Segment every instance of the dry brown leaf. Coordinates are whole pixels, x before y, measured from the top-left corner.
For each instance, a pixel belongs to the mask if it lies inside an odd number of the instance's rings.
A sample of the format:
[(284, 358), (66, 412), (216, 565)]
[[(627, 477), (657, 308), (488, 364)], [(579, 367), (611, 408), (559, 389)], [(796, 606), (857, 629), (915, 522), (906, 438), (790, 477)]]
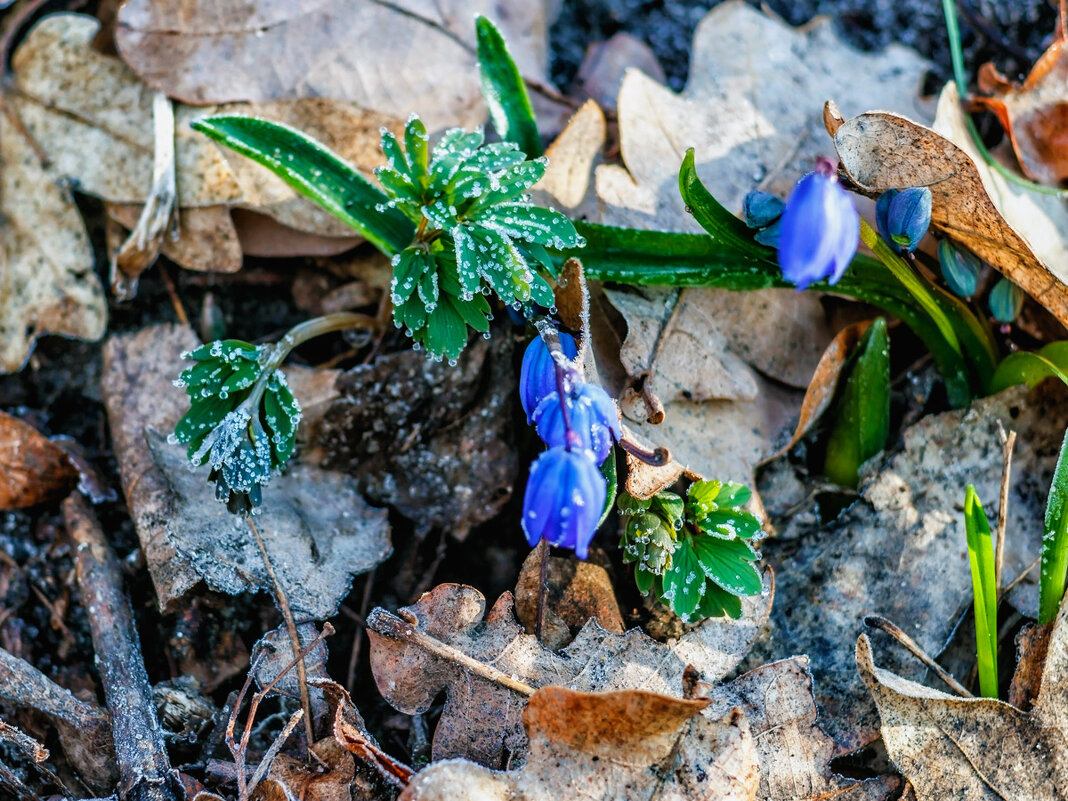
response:
[[(588, 621), (568, 647), (558, 653), (546, 649), (515, 620), (511, 593), (502, 594), (483, 621), (486, 600), (475, 588), (453, 584), (441, 585), (423, 596), (415, 605), (401, 609), (402, 626), (422, 632), (515, 679), (537, 687), (556, 684), (583, 691), (604, 691), (631, 688), (681, 695), (683, 669), (692, 664), (703, 677), (716, 680), (730, 670), (745, 654), (766, 618), (771, 598), (770, 580), (766, 582), (764, 595), (743, 600), (743, 616), (740, 620), (710, 619), (667, 644), (658, 643), (636, 628), (621, 635), (608, 633), (594, 621)], [(527, 698), (520, 693), (472, 674), (448, 659), (433, 655), (418, 645), (386, 635), (401, 620), (378, 608), (368, 618), (372, 669), (380, 692), (396, 708), (410, 715), (427, 710), (444, 688), (448, 692), (445, 707), (433, 739), (434, 759), (462, 756), (490, 766), (499, 766), (506, 751), (515, 765), (526, 755), (526, 738), (520, 726), (520, 714)]]
[(351, 473), (360, 488), (373, 502), (391, 505), (425, 529), (431, 527), (445, 528), (462, 540), (472, 527), (493, 518), (510, 498), (519, 463), (511, 441), (510, 410), (514, 401), (515, 376), (511, 356), (513, 346), (505, 331), (497, 329), (490, 342), (478, 337), (461, 355), (456, 366), (428, 360), (423, 353), (408, 351), (382, 356), (372, 364), (355, 367), (337, 378), (338, 398), (333, 401), (313, 436), (324, 455), (322, 465)]
[[(178, 238), (164, 237), (161, 248), (162, 254), (186, 269), (224, 273), (234, 273), (242, 267), (243, 248), (231, 217), (230, 209), (224, 205), (182, 208), (178, 213)], [(133, 230), (141, 214), (142, 204), (105, 203), (105, 210), (110, 218), (128, 230)]]
[(486, 120), (474, 50), (474, 15), (489, 15), (500, 27), (523, 74), (540, 78), (547, 67), (548, 18), (545, 1), (502, 5), (486, 0), (449, 0), (432, 3), (409, 0), (389, 4), (367, 0), (268, 0), (251, 5), (243, 0), (191, 0), (178, 6), (166, 0), (133, 0), (124, 4), (117, 18), (116, 43), (124, 59), (150, 85), (184, 101), (199, 104), (239, 101), (262, 101), (315, 96), (329, 97), (404, 118), (413, 111), (421, 114), (431, 131), (452, 125), (473, 126)]
[(949, 82), (940, 97), (934, 130), (888, 112), (870, 112), (845, 121), (833, 136), (844, 171), (863, 191), (875, 195), (893, 187), (928, 186), (933, 194), (932, 225), (980, 256), (1034, 297), (1063, 324), (1068, 324), (1068, 255), (1065, 238), (1068, 227), (1068, 212), (1059, 198), (1046, 197), (1014, 185), (984, 164), (971, 142), (955, 86)]
[[(789, 517), (780, 538), (765, 541), (762, 554), (777, 571), (777, 597), (786, 600), (773, 608), (767, 637), (755, 643), (750, 665), (805, 652), (811, 657), (815, 696), (822, 713), (821, 725), (835, 740), (840, 753), (855, 750), (877, 738), (877, 715), (868, 693), (857, 676), (849, 648), (866, 614), (879, 614), (903, 626), (927, 653), (940, 654), (973, 600), (961, 503), (965, 485), (972, 482), (994, 520), (1003, 467), (999, 426), (1018, 431), (1010, 489), (1004, 574), (1009, 580), (1021, 574), (1038, 553), (1045, 497), (1068, 418), (1068, 391), (1050, 381), (1030, 394), (1021, 387), (974, 403), (969, 409), (926, 417), (904, 431), (902, 452), (872, 461), (863, 476), (859, 499), (831, 523), (822, 522), (815, 500)], [(921, 678), (925, 669), (900, 647), (888, 649), (887, 666), (908, 678)], [(1033, 582), (1025, 579), (1010, 593), (1009, 602), (1027, 616), (1037, 613), (1037, 591)]]
[[(189, 328), (164, 324), (112, 339), (105, 346), (102, 386), (125, 495), (155, 585), (161, 610), (171, 610), (200, 583), (229, 594), (270, 589), (271, 584), (245, 518), (231, 514), (216, 499), (205, 472), (190, 470), (183, 447), (167, 443), (166, 436), (189, 405), (183, 392), (169, 385), (181, 363), (180, 354), (199, 344)], [(350, 588), (352, 577), (379, 564), (391, 551), (386, 511), (367, 506), (350, 478), (304, 462), (300, 450), (287, 472), (274, 478), (255, 519), (294, 612), (318, 619), (330, 618)], [(321, 385), (336, 378), (336, 372), (288, 368), (287, 377), (295, 395), (301, 398), (306, 420), (313, 425), (327, 402)]]
[(522, 716), (530, 744), (529, 761), (518, 771), (496, 772), (460, 759), (436, 763), (415, 776), (398, 801), (505, 801), (516, 798), (539, 801), (581, 797), (593, 801), (645, 801), (651, 797), (668, 801), (754, 801), (758, 780), (754, 742), (742, 713), (731, 711), (718, 721), (699, 714), (708, 701), (682, 700), (640, 690), (628, 690), (605, 693), (583, 693), (561, 687), (546, 687), (535, 692)]
[[(100, 25), (94, 18), (75, 14), (53, 14), (33, 26), (12, 59), (18, 93), (10, 99), (30, 134), (52, 161), (57, 172), (76, 181), (81, 190), (113, 203), (143, 203), (151, 182), (153, 154), (152, 91), (119, 59), (95, 51), (90, 45)], [(225, 205), (252, 209), (300, 231), (329, 236), (351, 236), (351, 229), (305, 198), (267, 170), (190, 129), (191, 120), (214, 113), (255, 115), (294, 125), (320, 140), (367, 173), (382, 160), (378, 147), (381, 126), (400, 128), (400, 119), (334, 100), (309, 98), (299, 100), (230, 104), (201, 109), (176, 104), (175, 160), (178, 201), (181, 208)]]
[(1068, 42), (1058, 37), (1035, 63), (1023, 84), (1015, 84), (999, 73), (991, 63), (984, 64), (979, 71), (979, 89), (992, 93), (991, 97), (975, 96), (971, 104), (994, 113), (1009, 137), (1023, 173), (1034, 180), (1055, 186), (1068, 176), (1068, 141), (1065, 137), (1068, 129)]
[(252, 795), (253, 801), (352, 801), (351, 785), (355, 776), (354, 757), (332, 736), (318, 741), (310, 748), (316, 758), (311, 766), (304, 760), (281, 754), (274, 759), (268, 772), (268, 777), (259, 783)]
[(828, 408), (833, 400), (840, 375), (861, 336), (871, 325), (870, 321), (862, 321), (845, 327), (835, 335), (817, 364), (802, 401), (798, 423), (788, 443), (763, 461), (770, 461), (783, 455), (794, 447)]
[[(609, 633), (623, 634), (624, 625), (608, 571), (600, 565), (570, 557), (550, 557), (546, 579), (545, 607), (541, 641), (547, 648), (558, 650), (570, 642), (574, 634), (592, 618)], [(536, 632), (537, 624), (541, 555), (547, 544), (543, 539), (528, 555), (523, 563), (515, 589), (515, 609), (517, 618), (528, 634)]]
[(763, 801), (822, 801), (833, 798), (842, 801), (875, 801), (895, 797), (901, 781), (895, 777), (887, 776), (860, 782), (834, 774), (828, 766), (835, 752), (833, 742), (817, 725), (818, 712), (812, 693), (812, 680), (808, 658), (801, 656), (763, 665), (711, 691), (712, 703), (705, 714), (715, 717), (734, 707), (744, 710), (756, 744), (760, 768), (760, 787), (757, 797)]
[(46, 167), (19, 130), (18, 115), (5, 94), (0, 112), (0, 287), (0, 373), (16, 372), (25, 364), (39, 335), (51, 333), (91, 340), (99, 339), (105, 331), (107, 310), (102, 287), (93, 270), (93, 253), (85, 228), (68, 191), (59, 185), (59, 174)]
[(571, 218), (596, 218), (596, 209), (588, 206), (596, 201), (589, 191), (593, 179), (594, 169), (605, 142), (607, 127), (604, 114), (595, 101), (590, 100), (583, 104), (570, 119), (567, 125), (544, 153), (549, 160), (545, 174), (533, 188), (533, 198), (537, 204), (560, 206)]
[(1055, 801), (1068, 799), (1068, 606), (1064, 604), (1053, 627), (1038, 699), (1027, 714), (1002, 700), (955, 697), (908, 680), (874, 665), (871, 642), (862, 634), (856, 645), (856, 663), (862, 677), (874, 697), (882, 720), (882, 732), (889, 756), (914, 787), (918, 801), (1003, 801), (1010, 798), (1032, 801)]
[(22, 508), (59, 500), (68, 495), (78, 481), (78, 474), (65, 452), (30, 425), (0, 411), (0, 509)]

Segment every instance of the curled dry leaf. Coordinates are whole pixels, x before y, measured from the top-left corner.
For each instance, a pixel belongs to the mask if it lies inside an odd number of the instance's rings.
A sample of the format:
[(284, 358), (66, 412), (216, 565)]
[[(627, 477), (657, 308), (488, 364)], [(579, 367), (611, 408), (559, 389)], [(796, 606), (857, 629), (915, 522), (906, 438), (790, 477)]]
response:
[(827, 347), (820, 359), (809, 383), (802, 402), (798, 422), (793, 434), (786, 444), (764, 460), (766, 462), (778, 458), (792, 449), (810, 429), (828, 408), (833, 400), (840, 376), (860, 338), (871, 325), (871, 321), (862, 321), (848, 326), (838, 332)]
[(0, 373), (16, 372), (26, 363), (38, 335), (52, 333), (96, 341), (104, 332), (108, 315), (102, 287), (93, 270), (93, 253), (85, 228), (68, 191), (60, 187), (59, 174), (43, 164), (40, 155), (22, 134), (20, 119), (10, 97), (4, 95), (0, 116), (0, 274), (5, 291), (0, 292)]
[(0, 411), (0, 509), (22, 508), (62, 499), (73, 490), (78, 481), (78, 474), (64, 450), (50, 441), (30, 425)]
[(311, 767), (305, 760), (297, 759), (286, 754), (280, 754), (273, 760), (266, 779), (260, 782), (252, 794), (253, 801), (352, 801), (352, 784), (355, 777), (354, 757), (331, 735), (316, 742), (310, 749), (315, 756)]
[(1068, 605), (1063, 605), (1052, 631), (1040, 691), (1032, 709), (1026, 713), (1007, 703), (994, 699), (976, 698), (968, 699), (952, 696), (906, 679), (874, 664), (871, 641), (863, 634), (856, 644), (856, 664), (878, 707), (889, 758), (913, 785), (918, 801), (989, 801), (1024, 798), (1039, 801), (1057, 801), (1068, 798), (1068, 716)]
[(1068, 177), (1068, 140), (1064, 139), (1068, 117), (1068, 42), (1058, 37), (1036, 62), (1022, 86), (1011, 82), (997, 71), (991, 63), (984, 64), (979, 71), (979, 86), (983, 91), (991, 93), (990, 97), (978, 96), (971, 99), (973, 105), (993, 112), (1008, 135), (1023, 172), (1033, 180), (1055, 185)]
[[(972, 588), (961, 504), (965, 485), (972, 482), (994, 520), (1001, 482), (1002, 452), (999, 425), (1020, 432), (1013, 461), (1008, 510), (1004, 574), (1007, 581), (1021, 574), (1038, 553), (1040, 533), (1034, 522), (1043, 518), (1045, 498), (1068, 419), (1067, 390), (1049, 381), (1029, 394), (1021, 387), (974, 403), (969, 409), (925, 417), (904, 432), (901, 452), (869, 462), (862, 479), (859, 499), (831, 523), (822, 523), (813, 501), (788, 521), (783, 540), (769, 539), (763, 544), (763, 555), (777, 570), (778, 597), (792, 599), (773, 608), (769, 633), (754, 646), (750, 664), (802, 653), (809, 653), (823, 728), (833, 737), (840, 752), (854, 751), (877, 738), (877, 715), (847, 650), (833, 645), (853, 641), (864, 615), (877, 613), (903, 625), (926, 652), (938, 655), (954, 633), (961, 615), (972, 606)], [(1026, 616), (1038, 613), (1036, 585), (1024, 579), (1007, 599)], [(900, 647), (889, 650), (888, 665), (907, 678), (921, 678), (924, 668)]]
[[(205, 471), (190, 470), (184, 447), (168, 444), (166, 437), (188, 406), (183, 391), (170, 386), (182, 353), (199, 345), (190, 328), (163, 324), (109, 340), (104, 349), (103, 392), (126, 498), (155, 585), (161, 610), (171, 610), (200, 584), (228, 594), (272, 589), (258, 548), (244, 517), (232, 515), (217, 501)], [(318, 619), (330, 618), (349, 590), (352, 577), (381, 563), (391, 552), (387, 511), (367, 506), (351, 478), (305, 463), (299, 453), (287, 472), (273, 479), (255, 520), (294, 613)], [(329, 371), (290, 369), (285, 372), (295, 395), (311, 401), (303, 405), (306, 421), (313, 425), (325, 402), (320, 384), (337, 376)]]
[(403, 118), (416, 110), (433, 130), (452, 125), (473, 127), (486, 119), (474, 49), (474, 15), (487, 14), (500, 26), (522, 73), (536, 78), (544, 75), (547, 64), (548, 11), (544, 0), (501, 7), (487, 0), (382, 3), (371, 0), (270, 0), (250, 6), (243, 0), (193, 0), (177, 6), (166, 0), (133, 0), (122, 5), (117, 18), (116, 44), (125, 61), (150, 85), (186, 102), (204, 104), (238, 101), (258, 102), (311, 96), (330, 97)]
[(515, 384), (511, 339), (498, 327), (490, 341), (479, 338), (461, 353), (456, 366), (428, 360), (423, 353), (407, 351), (381, 357), (372, 364), (355, 367), (337, 379), (338, 397), (332, 401), (314, 435), (326, 467), (348, 471), (373, 502), (389, 504), (423, 527), (444, 527), (461, 540), (472, 527), (493, 518), (510, 496), (519, 464), (511, 442), (510, 412)]
[(1043, 196), (1010, 183), (985, 164), (971, 142), (955, 86), (949, 82), (941, 93), (934, 130), (901, 116), (885, 112), (869, 112), (843, 122), (833, 137), (844, 171), (864, 192), (876, 195), (888, 189), (926, 185), (932, 192), (932, 226), (959, 242), (1003, 273), (1049, 310), (1063, 324), (1068, 324), (1068, 215), (1062, 199)]
[(503, 594), (485, 617), (485, 598), (473, 587), (453, 584), (440, 585), (400, 612), (403, 620), (379, 608), (368, 616), (372, 668), (379, 690), (390, 704), (409, 715), (427, 710), (444, 688), (448, 697), (432, 743), (434, 759), (462, 756), (496, 768), (508, 752), (514, 766), (525, 759), (528, 745), (519, 720), (527, 696), (471, 672), (450, 659), (428, 652), (424, 647), (404, 638), (406, 630), (415, 630), (518, 681), (534, 686), (559, 685), (582, 691), (605, 691), (638, 687), (663, 694), (681, 694), (683, 670), (690, 664), (706, 679), (720, 678), (742, 659), (766, 618), (771, 600), (771, 583), (768, 577), (763, 595), (745, 599), (741, 620), (709, 619), (668, 644), (658, 643), (636, 628), (619, 635), (607, 632), (594, 621), (586, 623), (568, 647), (558, 653), (545, 649), (515, 618), (511, 593)]
[(742, 713), (730, 710), (721, 720), (710, 719), (699, 714), (708, 701), (683, 700), (636, 689), (602, 693), (584, 693), (561, 687), (544, 687), (533, 694), (522, 716), (530, 745), (529, 759), (519, 771), (498, 772), (461, 760), (439, 761), (418, 774), (400, 797), (400, 801), (501, 801), (514, 798), (539, 801), (576, 797), (636, 801), (652, 798), (676, 801), (752, 801), (756, 796), (758, 777), (754, 742)]

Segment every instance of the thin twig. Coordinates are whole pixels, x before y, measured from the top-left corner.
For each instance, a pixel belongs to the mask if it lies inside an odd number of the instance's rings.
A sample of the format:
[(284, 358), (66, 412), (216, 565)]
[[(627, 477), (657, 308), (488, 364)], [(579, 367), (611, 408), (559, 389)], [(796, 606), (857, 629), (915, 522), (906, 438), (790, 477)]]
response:
[(1003, 589), (1000, 597), (1004, 597), (1031, 572), (1041, 562), (1041, 556), (1038, 556), (1016, 577), (1007, 585)]
[(487, 664), (474, 659), (461, 651), (427, 634), (418, 628), (418, 622), (414, 617), (409, 621), (380, 608), (375, 608), (366, 619), (368, 628), (383, 636), (413, 644), (434, 655), (452, 662), (472, 673), (523, 695), (530, 696), (535, 692), (535, 688)]
[(1014, 447), (1017, 435), (1015, 431), (1011, 431), (1006, 434), (999, 419), (998, 424), (999, 437), (1001, 437), (1003, 454), (1003, 466), (1000, 490), (995, 561), (995, 584), (996, 594), (1000, 596), (1000, 592), (1004, 559), (1005, 539), (1007, 524), (1012, 459)]
[(884, 631), (895, 639), (926, 666), (933, 671), (955, 692), (962, 697), (971, 698), (975, 696), (971, 693), (933, 659), (905, 632), (890, 620), (878, 615), (866, 615), (863, 622), (866, 626)]
[(301, 704), (304, 711), (305, 734), (307, 739), (306, 746), (309, 750), (314, 742), (310, 698), (307, 681), (307, 676), (297, 629), (287, 597), (277, 577), (261, 535), (251, 515), (247, 515), (246, 518), (256, 541), (276, 595), (277, 602), (286, 624), (290, 639), (292, 651), (296, 660), (300, 690)]
[(544, 629), (547, 603), (546, 599), (550, 550), (547, 540), (542, 538), (537, 546), (540, 551), (539, 558), (539, 577), (536, 612), (535, 633), (537, 640), (541, 642)]
[(165, 266), (161, 265), (160, 274), (164, 284), (177, 319), (180, 324), (184, 326), (189, 326), (189, 319), (176, 287), (174, 280)]
[(359, 662), (359, 655), (362, 648), (363, 635), (365, 624), (365, 620), (375, 579), (376, 572), (373, 568), (367, 575), (364, 585), (352, 647), (348, 666), (346, 688), (351, 690), (355, 682), (355, 677)]
[(254, 792), (258, 784), (263, 778), (281, 749), (303, 717), (304, 713), (303, 709), (298, 709), (292, 715), (280, 733), (266, 751), (248, 783), (248, 794)]

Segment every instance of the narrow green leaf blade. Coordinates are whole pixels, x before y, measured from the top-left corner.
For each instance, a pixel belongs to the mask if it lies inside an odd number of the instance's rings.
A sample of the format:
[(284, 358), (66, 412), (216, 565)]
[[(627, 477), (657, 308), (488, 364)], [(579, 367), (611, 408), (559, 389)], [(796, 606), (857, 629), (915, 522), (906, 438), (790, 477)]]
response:
[(890, 373), (888, 332), (885, 319), (877, 318), (865, 334), (858, 346), (856, 360), (846, 381), (833, 418), (835, 422), (828, 440), (824, 471), (829, 479), (843, 486), (856, 486), (860, 466), (868, 459), (880, 452), (885, 446), (889, 431), (890, 399)]
[(476, 18), (477, 49), (483, 96), (498, 134), (505, 140), (513, 142), (531, 159), (542, 155), (541, 142), (533, 109), (522, 77), (508, 50), (503, 36), (490, 20), (482, 15)]
[(1039, 612), (1039, 624), (1050, 623), (1056, 618), (1065, 591), (1066, 575), (1068, 571), (1068, 432), (1066, 432), (1054, 473), (1047, 502), (1041, 551)]
[(748, 228), (743, 221), (736, 217), (718, 202), (702, 183), (696, 171), (694, 149), (689, 148), (680, 168), (679, 179), (680, 192), (688, 210), (693, 214), (696, 220), (709, 234), (714, 240), (754, 258), (761, 258), (768, 249), (756, 243), (753, 239), (755, 232)]
[(1068, 341), (1061, 341), (1048, 344), (1037, 352), (1018, 352), (1010, 354), (998, 365), (991, 383), (992, 392), (998, 392), (1011, 386), (1025, 384), (1031, 389), (1047, 377), (1055, 377), (1068, 385)]
[(350, 226), (388, 256), (398, 252), (410, 243), (414, 234), (413, 224), (396, 209), (377, 210), (377, 206), (388, 202), (389, 198), (342, 158), (318, 141), (295, 129), (277, 122), (248, 116), (215, 116), (193, 121), (192, 128), (250, 158), (270, 170), (292, 187)]
[(968, 551), (973, 586), (978, 668), (981, 694), (985, 697), (998, 698), (997, 647), (997, 594), (993, 546), (989, 524), (973, 485), (969, 484), (966, 489), (965, 508), (964, 512)]

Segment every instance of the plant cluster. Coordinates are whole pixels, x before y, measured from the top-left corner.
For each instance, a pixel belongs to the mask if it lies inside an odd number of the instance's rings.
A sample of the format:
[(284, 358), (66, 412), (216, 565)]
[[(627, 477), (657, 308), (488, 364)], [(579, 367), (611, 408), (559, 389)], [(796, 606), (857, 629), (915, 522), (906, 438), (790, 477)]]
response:
[(688, 487), (686, 500), (674, 493), (663, 491), (648, 499), (642, 500), (621, 492), (616, 504), (625, 522), (621, 543), (625, 562), (634, 564), (636, 586), (644, 594), (652, 593), (686, 622), (726, 615), (737, 619), (741, 614), (741, 597), (759, 594), (762, 589), (762, 579), (754, 564), (759, 557), (750, 542), (761, 529), (760, 520), (743, 508), (751, 496), (749, 489), (739, 484), (715, 481), (696, 481)]

